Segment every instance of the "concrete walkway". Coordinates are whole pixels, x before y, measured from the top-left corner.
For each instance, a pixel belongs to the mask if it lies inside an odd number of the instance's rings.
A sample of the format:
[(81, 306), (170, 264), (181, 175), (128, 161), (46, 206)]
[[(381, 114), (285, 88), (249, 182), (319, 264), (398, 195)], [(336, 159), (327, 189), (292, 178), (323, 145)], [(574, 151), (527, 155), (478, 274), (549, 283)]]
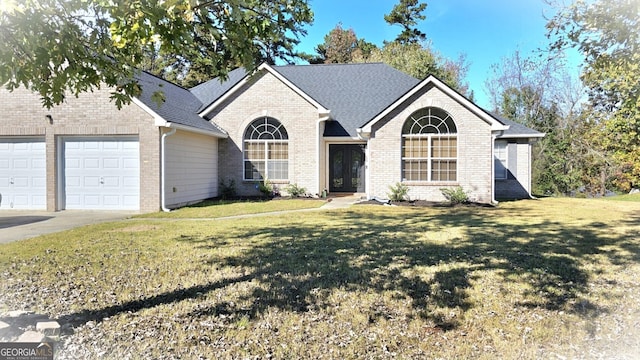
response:
[(356, 203), (366, 200), (366, 195), (357, 193), (357, 194), (342, 196), (333, 196), (328, 199), (330, 201), (323, 205), (320, 209), (332, 209), (347, 208)]
[(91, 211), (69, 210), (54, 212), (37, 211), (15, 210), (4, 210), (0, 212), (0, 244), (31, 238), (41, 235), (67, 230), (78, 227), (98, 223), (123, 220), (139, 212), (129, 211)]
[[(138, 212), (126, 211), (91, 211), (67, 210), (58, 212), (6, 210), (8, 211), (0, 211), (0, 244), (27, 239), (46, 234), (72, 229), (77, 227), (105, 222), (125, 220)], [(327, 203), (318, 208), (262, 213), (215, 218), (215, 220), (247, 218), (252, 217), (276, 215), (289, 213), (328, 210), (347, 208), (363, 199), (363, 193), (344, 196), (333, 196), (329, 198)], [(174, 221), (187, 220), (213, 220), (204, 218), (190, 219), (163, 218), (162, 220)]]

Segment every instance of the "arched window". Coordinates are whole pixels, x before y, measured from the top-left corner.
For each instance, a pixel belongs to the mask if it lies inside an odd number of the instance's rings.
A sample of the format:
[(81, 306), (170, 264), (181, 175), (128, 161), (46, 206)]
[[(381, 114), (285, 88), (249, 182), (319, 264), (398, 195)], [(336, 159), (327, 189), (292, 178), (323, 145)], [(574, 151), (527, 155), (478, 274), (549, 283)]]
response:
[(270, 117), (264, 117), (255, 120), (249, 125), (245, 131), (244, 138), (244, 180), (260, 180), (264, 179), (277, 180), (288, 180), (288, 135), (286, 130), (278, 120)]
[(402, 130), (402, 181), (445, 182), (457, 182), (457, 129), (452, 117), (444, 110), (434, 107), (427, 107), (414, 112), (406, 121)]

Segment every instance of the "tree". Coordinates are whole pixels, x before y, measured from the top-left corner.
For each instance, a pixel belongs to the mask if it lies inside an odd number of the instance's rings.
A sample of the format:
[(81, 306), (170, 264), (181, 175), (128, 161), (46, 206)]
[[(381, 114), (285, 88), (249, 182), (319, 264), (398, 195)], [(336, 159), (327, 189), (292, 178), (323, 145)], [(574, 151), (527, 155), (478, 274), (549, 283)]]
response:
[(640, 184), (640, 32), (640, 2), (633, 0), (609, 1), (601, 0), (589, 1), (580, 0), (562, 9), (547, 24), (548, 36), (554, 40), (551, 47), (554, 50), (562, 50), (568, 47), (577, 47), (584, 56), (585, 65), (581, 77), (588, 88), (592, 115), (596, 124), (602, 124), (603, 146), (612, 152), (617, 168), (613, 184), (623, 191)]
[(25, 0), (20, 2), (10, 0), (4, 2), (0, 17), (0, 83), (10, 90), (23, 86), (40, 94), (44, 106), (49, 108), (64, 101), (65, 96), (93, 90), (105, 85), (113, 88), (112, 98), (119, 107), (130, 101), (131, 97), (139, 95), (141, 90), (134, 77), (137, 68), (149, 54), (157, 53), (176, 73), (176, 78), (185, 77), (194, 69), (199, 73), (206, 73), (208, 78), (219, 76), (223, 77), (232, 69), (240, 65), (251, 69), (263, 60), (286, 59), (297, 56), (292, 49), (305, 32), (302, 26), (312, 20), (313, 15), (305, 0), (276, 0), (265, 2), (258, 0), (205, 1), (201, 0), (119, 0)]
[(374, 49), (368, 59), (371, 62), (383, 62), (392, 67), (416, 78), (423, 79), (430, 75), (434, 75), (450, 86), (465, 95), (468, 90), (468, 85), (464, 81), (468, 67), (465, 57), (460, 57), (457, 62), (452, 61), (444, 58), (434, 51), (429, 48), (416, 43), (414, 44), (404, 44), (396, 42), (391, 42), (385, 44), (382, 48)]
[(504, 58), (501, 63), (492, 67), (493, 76), (484, 83), (488, 90), (494, 111), (509, 119), (545, 133), (545, 137), (536, 142), (534, 147), (532, 168), (533, 176), (533, 189), (536, 194), (567, 194), (588, 183), (595, 186), (600, 180), (600, 169), (597, 178), (593, 178), (595, 145), (583, 140), (577, 148), (578, 141), (591, 135), (578, 108), (582, 98), (583, 88), (576, 85), (574, 79), (567, 75), (561, 60), (557, 58), (548, 59), (539, 57), (533, 58), (525, 58), (517, 51), (510, 57)]
[(343, 29), (341, 22), (324, 37), (324, 43), (317, 46), (316, 49), (318, 56), (310, 60), (311, 63), (319, 64), (320, 63), (347, 63), (352, 61), (353, 57), (353, 53), (357, 50), (358, 40), (354, 30), (352, 29)]
[(557, 75), (553, 72), (562, 65), (557, 61), (541, 61), (524, 57), (519, 51), (515, 51), (512, 56), (503, 58), (501, 63), (492, 65), (492, 76), (485, 83), (490, 99), (493, 110), (530, 127), (531, 122), (540, 117), (543, 110), (544, 101), (548, 101), (552, 96), (548, 93), (558, 82)]
[(425, 3), (419, 3), (418, 0), (399, 0), (399, 3), (394, 6), (390, 13), (385, 15), (384, 18), (387, 23), (391, 25), (399, 25), (404, 29), (397, 37), (395, 41), (402, 44), (413, 44), (422, 42), (426, 40), (426, 34), (416, 28), (418, 21), (427, 18), (422, 14), (428, 5)]
[(373, 50), (377, 48), (374, 44), (366, 42), (364, 39), (359, 39), (352, 28), (347, 29), (343, 29), (341, 22), (324, 37), (324, 43), (320, 44), (315, 48), (318, 56), (308, 56), (308, 59), (311, 64), (334, 63), (349, 63), (357, 61), (361, 59), (367, 59)]
[[(464, 95), (473, 96), (468, 93), (468, 85), (464, 80), (468, 68), (468, 64), (464, 55), (455, 61), (444, 58), (425, 44), (420, 43), (425, 37), (424, 33), (419, 37), (412, 36), (405, 38), (400, 35), (396, 41), (389, 42), (385, 41), (381, 48), (358, 37), (353, 29), (344, 30), (342, 24), (338, 24), (330, 33), (325, 36), (324, 42), (316, 47), (317, 56), (307, 55), (309, 62), (314, 64), (323, 63), (351, 63), (382, 62), (415, 78), (423, 79), (430, 75), (434, 75)], [(385, 15), (385, 19), (391, 24), (397, 23), (403, 25), (406, 30), (417, 24), (417, 19), (425, 19), (421, 12), (426, 8), (426, 4), (420, 4), (413, 0), (402, 0), (394, 8), (390, 14)], [(420, 32), (415, 28), (414, 36)]]

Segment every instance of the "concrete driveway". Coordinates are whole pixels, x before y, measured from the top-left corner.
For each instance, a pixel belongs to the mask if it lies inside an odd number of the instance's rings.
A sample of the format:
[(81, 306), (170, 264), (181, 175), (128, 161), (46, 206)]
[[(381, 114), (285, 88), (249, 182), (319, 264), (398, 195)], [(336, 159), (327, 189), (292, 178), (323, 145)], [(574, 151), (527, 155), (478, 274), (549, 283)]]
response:
[(0, 244), (26, 239), (46, 234), (63, 231), (77, 227), (104, 222), (123, 220), (138, 213), (130, 211), (92, 211), (68, 210), (57, 212), (5, 210), (7, 211), (0, 211)]

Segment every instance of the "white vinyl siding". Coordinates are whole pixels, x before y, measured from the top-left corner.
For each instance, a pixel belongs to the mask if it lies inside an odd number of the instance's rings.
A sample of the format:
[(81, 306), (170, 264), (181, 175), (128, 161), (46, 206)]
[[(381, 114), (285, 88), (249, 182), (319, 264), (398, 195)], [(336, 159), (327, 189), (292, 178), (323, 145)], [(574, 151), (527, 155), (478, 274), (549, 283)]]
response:
[(177, 133), (166, 138), (166, 155), (165, 190), (166, 202), (168, 206), (173, 206), (197, 201), (218, 196), (218, 139), (213, 137), (179, 131)]
[(46, 156), (44, 139), (25, 138), (5, 139), (0, 138), (0, 210), (12, 209), (23, 210), (46, 210)]

